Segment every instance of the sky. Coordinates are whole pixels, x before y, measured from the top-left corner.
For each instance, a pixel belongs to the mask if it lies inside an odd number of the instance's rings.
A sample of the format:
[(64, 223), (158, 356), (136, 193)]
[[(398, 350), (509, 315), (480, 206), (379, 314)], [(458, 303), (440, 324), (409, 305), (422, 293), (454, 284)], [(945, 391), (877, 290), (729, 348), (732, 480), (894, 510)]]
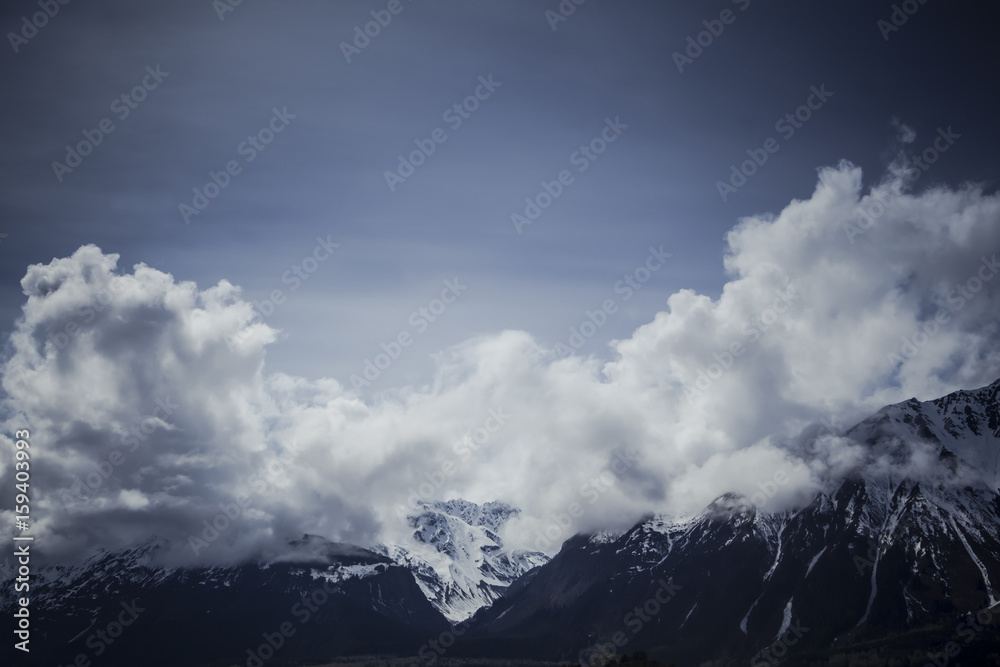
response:
[[(362, 544), (394, 535), (394, 510), (427, 483), (434, 498), (503, 499), (525, 510), (509, 539), (526, 545), (576, 501), (588, 507), (573, 530), (625, 523), (648, 511), (686, 511), (728, 489), (748, 492), (781, 469), (793, 480), (782, 492), (792, 500), (851, 463), (839, 448), (821, 461), (792, 460), (781, 440), (824, 418), (845, 425), (886, 403), (987, 384), (999, 376), (997, 282), (985, 279), (999, 245), (995, 120), (995, 11), (973, 2), (713, 3), (507, 2), (199, 2), (144, 6), (115, 1), (58, 5), (47, 18), (37, 2), (8, 2), (1, 11), (4, 152), (0, 156), (0, 325), (5, 432), (29, 426), (40, 435), (41, 524), (54, 554), (159, 534), (186, 547), (200, 525), (245, 492), (254, 500), (210, 551), (219, 556), (248, 553), (297, 530)], [(113, 457), (120, 459), (87, 498), (59, 496)], [(258, 473), (283, 451), (288, 461), (275, 477)], [(0, 478), (14, 475), (8, 456)]]

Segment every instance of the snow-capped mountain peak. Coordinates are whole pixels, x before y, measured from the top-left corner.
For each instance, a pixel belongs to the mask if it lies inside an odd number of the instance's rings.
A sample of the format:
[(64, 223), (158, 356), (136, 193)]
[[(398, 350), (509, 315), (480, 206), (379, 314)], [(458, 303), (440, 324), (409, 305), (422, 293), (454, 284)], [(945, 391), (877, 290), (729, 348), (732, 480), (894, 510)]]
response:
[(459, 622), (496, 600), (511, 583), (526, 572), (548, 561), (547, 557), (539, 552), (505, 549), (500, 536), (504, 524), (519, 513), (517, 509), (498, 501), (479, 504), (460, 499), (441, 502), (423, 503), (406, 519), (411, 532), (409, 542), (395, 545), (376, 545), (371, 549), (411, 569), (430, 602), (450, 621)]
[(914, 444), (930, 445), (941, 459), (955, 457), (968, 465), (968, 471), (975, 471), (984, 483), (994, 490), (1000, 489), (1000, 379), (990, 385), (978, 389), (958, 391), (940, 398), (923, 402), (913, 398), (903, 402), (887, 406), (849, 430), (846, 436), (860, 442), (884, 447), (896, 442), (905, 456)]

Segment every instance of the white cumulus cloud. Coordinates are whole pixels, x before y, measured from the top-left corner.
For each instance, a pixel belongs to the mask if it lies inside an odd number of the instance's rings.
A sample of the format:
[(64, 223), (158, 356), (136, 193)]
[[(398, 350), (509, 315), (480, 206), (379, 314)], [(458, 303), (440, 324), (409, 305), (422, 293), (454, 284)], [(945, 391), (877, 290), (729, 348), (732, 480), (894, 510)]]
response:
[[(780, 472), (782, 489), (769, 503), (795, 503), (829, 476), (843, 474), (861, 459), (855, 445), (826, 437), (820, 455), (804, 461), (788, 443), (807, 425), (826, 418), (845, 426), (888, 403), (986, 384), (1000, 376), (998, 329), (1000, 199), (974, 186), (932, 188), (913, 194), (899, 173), (865, 192), (859, 168), (844, 163), (820, 170), (814, 193), (777, 213), (741, 219), (727, 236), (727, 282), (718, 298), (683, 289), (669, 297), (663, 310), (626, 340), (613, 341), (610, 362), (580, 357), (561, 358), (522, 331), (501, 331), (441, 352), (433, 380), (423, 388), (401, 388), (393, 398), (370, 403), (332, 379), (291, 377), (266, 366), (266, 349), (277, 337), (229, 282), (202, 288), (142, 264), (120, 271), (117, 256), (86, 245), (67, 257), (28, 267), (22, 286), (27, 299), (3, 363), (5, 430), (31, 429), (34, 529), (53, 556), (67, 556), (94, 546), (114, 547), (156, 535), (171, 540), (176, 560), (202, 562), (271, 554), (286, 540), (307, 531), (354, 544), (396, 539), (406, 530), (396, 511), (416, 495), (507, 501), (524, 511), (509, 527), (509, 543), (537, 547), (541, 536), (625, 526), (648, 511), (691, 513), (729, 490), (750, 496)], [(13, 488), (13, 456), (0, 460), (0, 482)], [(4, 511), (0, 523), (13, 524), (13, 512)]]

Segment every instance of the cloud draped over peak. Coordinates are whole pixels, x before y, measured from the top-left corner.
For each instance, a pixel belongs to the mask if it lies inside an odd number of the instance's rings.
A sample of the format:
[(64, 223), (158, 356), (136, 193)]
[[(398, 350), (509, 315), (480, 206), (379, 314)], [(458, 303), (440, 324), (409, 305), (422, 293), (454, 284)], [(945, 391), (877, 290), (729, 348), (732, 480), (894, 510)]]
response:
[[(815, 192), (776, 214), (744, 218), (728, 233), (724, 267), (730, 278), (717, 299), (685, 289), (670, 296), (662, 311), (624, 340), (611, 342), (612, 360), (559, 356), (522, 331), (505, 331), (467, 341), (438, 355), (436, 375), (424, 388), (401, 388), (392, 400), (366, 401), (333, 379), (293, 377), (267, 368), (265, 352), (278, 333), (254, 318), (251, 305), (226, 281), (204, 289), (142, 264), (119, 272), (117, 256), (86, 245), (69, 257), (29, 267), (21, 284), (27, 299), (2, 368), (6, 433), (31, 429), (34, 529), (54, 557), (97, 546), (114, 547), (155, 536), (171, 540), (177, 561), (196, 563), (273, 554), (285, 540), (308, 532), (355, 544), (398, 539), (408, 531), (398, 512), (408, 502), (459, 497), (480, 501), (500, 499), (524, 510), (508, 527), (509, 544), (550, 550), (576, 531), (623, 527), (647, 511), (689, 513), (729, 490), (751, 496), (778, 473), (784, 481), (769, 504), (792, 503), (859, 459), (850, 443), (826, 452), (823, 465), (799, 459), (785, 443), (808, 424), (824, 419), (845, 426), (888, 403), (985, 384), (999, 377), (1000, 198), (977, 187), (934, 187), (912, 194), (900, 169), (866, 192), (858, 168), (845, 163), (819, 171)], [(0, 460), (0, 481), (13, 486), (12, 456)], [(13, 512), (4, 511), (0, 523), (13, 525)]]

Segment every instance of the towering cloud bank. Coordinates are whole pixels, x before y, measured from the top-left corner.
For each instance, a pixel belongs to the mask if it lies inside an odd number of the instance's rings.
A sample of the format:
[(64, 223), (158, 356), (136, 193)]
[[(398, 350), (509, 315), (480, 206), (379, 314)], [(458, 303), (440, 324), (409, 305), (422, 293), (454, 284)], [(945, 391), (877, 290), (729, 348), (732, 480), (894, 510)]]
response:
[[(789, 503), (852, 465), (857, 451), (828, 442), (821, 464), (797, 458), (788, 438), (819, 419), (844, 425), (887, 403), (985, 384), (1000, 376), (1000, 265), (1000, 198), (975, 187), (935, 187), (910, 195), (900, 169), (869, 191), (863, 190), (860, 170), (846, 163), (822, 170), (811, 198), (791, 203), (777, 215), (745, 218), (728, 235), (725, 268), (730, 278), (718, 299), (684, 289), (670, 296), (663, 310), (626, 340), (612, 342), (612, 361), (560, 356), (519, 331), (504, 331), (445, 350), (428, 389), (402, 389), (394, 401), (368, 403), (334, 380), (291, 377), (266, 368), (265, 351), (277, 332), (253, 319), (251, 307), (227, 281), (203, 290), (143, 264), (119, 272), (116, 256), (86, 245), (67, 258), (29, 267), (21, 285), (28, 298), (3, 362), (5, 433), (31, 428), (35, 532), (55, 557), (97, 546), (112, 547), (157, 535), (170, 540), (177, 561), (204, 562), (267, 554), (288, 538), (306, 532), (355, 543), (394, 539), (407, 528), (398, 516), (415, 501), (461, 496), (476, 501), (500, 499), (524, 509), (504, 541), (551, 550), (574, 531), (621, 527), (646, 511), (689, 512), (728, 490), (751, 495), (780, 472), (782, 482), (766, 503)], [(0, 457), (1, 486), (13, 488), (13, 456)], [(7, 511), (0, 520), (13, 530), (13, 513)]]

